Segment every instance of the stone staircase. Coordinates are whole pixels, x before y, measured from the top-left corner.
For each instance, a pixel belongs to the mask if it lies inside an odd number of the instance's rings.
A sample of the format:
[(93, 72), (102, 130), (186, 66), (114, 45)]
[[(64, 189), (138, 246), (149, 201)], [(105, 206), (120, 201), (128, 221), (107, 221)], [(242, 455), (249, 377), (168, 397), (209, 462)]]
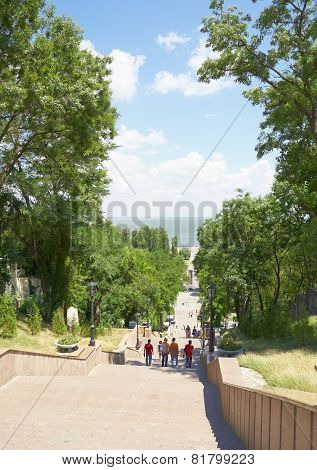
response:
[(205, 449), (217, 449), (217, 443), (205, 413), (203, 386), (194, 371), (188, 372), (183, 370), (163, 369), (156, 365), (150, 368), (138, 365), (115, 366), (102, 364), (95, 367), (88, 376), (26, 377), (18, 376), (0, 389), (0, 446), (9, 449)]

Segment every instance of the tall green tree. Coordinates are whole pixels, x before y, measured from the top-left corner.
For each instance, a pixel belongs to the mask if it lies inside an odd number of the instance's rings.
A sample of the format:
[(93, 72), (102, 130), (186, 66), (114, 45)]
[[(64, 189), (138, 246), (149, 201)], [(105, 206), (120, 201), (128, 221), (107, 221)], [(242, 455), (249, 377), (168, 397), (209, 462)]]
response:
[[(117, 113), (112, 105), (108, 78), (110, 58), (96, 57), (81, 48), (82, 32), (70, 19), (56, 16), (52, 8), (47, 8), (44, 0), (15, 0), (1, 3), (0, 20), (0, 196), (4, 210), (0, 218), (1, 250), (5, 250), (10, 263), (16, 262), (41, 279), (41, 285), (45, 298), (51, 309), (60, 304), (64, 298), (67, 273), (67, 265), (71, 243), (72, 216), (84, 211), (86, 225), (101, 218), (101, 200), (108, 191), (108, 177), (102, 165), (113, 145), (112, 141)], [(7, 250), (8, 244), (18, 249)]]
[[(225, 8), (225, 0), (213, 0), (210, 5), (212, 16), (204, 19), (202, 31), (208, 35), (207, 46), (220, 55), (216, 58), (206, 60), (198, 72), (199, 80), (206, 82), (223, 77), (232, 77), (237, 83), (247, 86), (244, 95), (252, 104), (261, 106), (264, 113), (264, 120), (261, 125), (262, 130), (257, 147), (258, 158), (273, 151), (278, 151), (278, 180), (290, 183), (289, 197), (299, 202), (311, 217), (316, 216), (317, 210), (316, 162), (317, 146), (317, 5), (314, 0), (273, 0), (261, 10), (257, 18), (252, 18), (252, 14), (241, 11), (236, 7)], [(251, 3), (260, 3), (255, 0)]]

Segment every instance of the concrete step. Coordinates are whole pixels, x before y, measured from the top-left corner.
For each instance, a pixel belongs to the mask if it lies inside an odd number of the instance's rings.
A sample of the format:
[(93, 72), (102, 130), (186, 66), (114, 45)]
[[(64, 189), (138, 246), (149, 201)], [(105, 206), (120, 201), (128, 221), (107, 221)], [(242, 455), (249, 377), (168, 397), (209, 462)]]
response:
[(6, 448), (11, 449), (199, 449), (217, 449), (217, 443), (205, 415), (202, 386), (190, 373), (187, 377), (164, 370), (160, 372), (152, 368), (98, 365), (88, 377), (79, 376), (69, 377), (17, 377), (0, 389), (0, 445), (3, 447), (11, 436)]

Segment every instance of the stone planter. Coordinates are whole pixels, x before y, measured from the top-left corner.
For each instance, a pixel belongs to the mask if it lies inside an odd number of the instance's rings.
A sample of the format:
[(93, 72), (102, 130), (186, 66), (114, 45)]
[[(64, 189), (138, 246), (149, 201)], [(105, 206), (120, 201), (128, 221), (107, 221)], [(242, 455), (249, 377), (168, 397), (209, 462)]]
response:
[(55, 343), (57, 347), (57, 349), (62, 351), (63, 352), (72, 352), (77, 349), (80, 343), (80, 341), (77, 341), (79, 342), (73, 344), (67, 345), (65, 344), (61, 344), (57, 342)]
[(243, 353), (244, 352), (243, 348), (242, 348), (238, 350), (234, 350), (232, 351), (221, 349), (221, 347), (218, 347), (218, 351), (220, 356), (225, 356), (229, 357), (238, 355)]

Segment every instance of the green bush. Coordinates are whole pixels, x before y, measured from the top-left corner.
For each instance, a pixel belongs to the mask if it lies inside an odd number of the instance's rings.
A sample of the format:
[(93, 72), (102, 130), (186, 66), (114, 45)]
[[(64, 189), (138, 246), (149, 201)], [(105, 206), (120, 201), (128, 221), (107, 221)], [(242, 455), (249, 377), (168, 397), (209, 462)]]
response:
[(60, 309), (56, 309), (53, 313), (52, 320), (52, 330), (55, 335), (59, 336), (65, 334), (67, 331), (67, 327), (64, 320), (64, 316), (63, 311), (59, 308)]
[(43, 301), (39, 296), (33, 295), (27, 296), (29, 297), (24, 298), (22, 303), (19, 309), (19, 314), (21, 314), (27, 316), (30, 312), (32, 309), (34, 304), (36, 304), (39, 310), (39, 313), (43, 313)]
[(28, 321), (28, 326), (32, 335), (35, 335), (40, 333), (41, 329), (42, 317), (40, 313), (40, 309), (36, 302), (34, 301), (28, 305), (27, 315)]
[(87, 321), (80, 325), (80, 335), (83, 337), (89, 337), (90, 335), (90, 326), (88, 322)]
[(233, 337), (229, 335), (224, 335), (222, 339), (222, 340), (220, 348), (224, 350), (230, 351), (234, 351), (242, 349), (242, 344), (241, 340), (237, 337)]
[[(103, 325), (105, 324), (99, 324), (99, 325), (95, 327), (95, 338), (96, 338), (107, 335), (111, 335), (112, 329), (110, 325), (109, 324)], [(80, 326), (80, 332), (81, 336), (86, 337), (90, 337), (90, 324), (86, 322), (84, 324)]]
[(2, 295), (0, 298), (0, 336), (5, 337), (11, 337), (15, 336), (17, 328), (16, 311), (15, 307), (12, 304), (11, 298), (7, 295)]
[(269, 311), (266, 311), (264, 315), (258, 312), (253, 312), (251, 318), (247, 317), (240, 319), (239, 326), (240, 331), (250, 338), (255, 339), (260, 337), (270, 339), (275, 338), (283, 340), (289, 339), (291, 335), (292, 323), (287, 307), (284, 305), (273, 305)]
[(304, 346), (309, 342), (315, 338), (316, 331), (314, 325), (310, 324), (308, 315), (306, 314), (301, 314), (300, 318), (293, 323), (292, 328), (292, 336), (295, 341), (301, 345)]
[(72, 334), (70, 334), (58, 339), (57, 343), (63, 345), (71, 345), (79, 342), (80, 341), (80, 337), (76, 335)]
[(102, 336), (104, 336), (106, 333), (106, 327), (103, 325), (99, 324), (95, 329), (95, 336), (96, 338)]
[(73, 320), (70, 328), (73, 335), (79, 336), (80, 334), (81, 329), (79, 323), (77, 321)]
[(190, 248), (181, 248), (179, 251), (179, 256), (183, 258), (185, 260), (189, 260), (190, 258), (191, 252)]

